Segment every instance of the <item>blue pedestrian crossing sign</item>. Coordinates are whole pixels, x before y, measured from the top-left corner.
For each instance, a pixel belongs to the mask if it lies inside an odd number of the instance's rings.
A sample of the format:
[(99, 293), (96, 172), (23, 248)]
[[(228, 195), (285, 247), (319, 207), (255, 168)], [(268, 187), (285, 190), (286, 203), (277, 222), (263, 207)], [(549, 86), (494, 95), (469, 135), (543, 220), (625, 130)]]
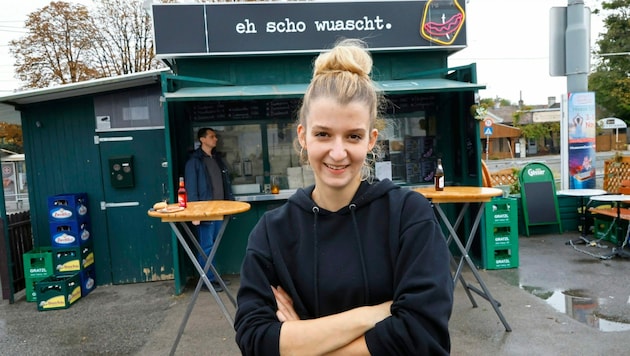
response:
[(493, 127), (485, 127), (484, 130), (484, 135), (489, 136), (493, 134)]

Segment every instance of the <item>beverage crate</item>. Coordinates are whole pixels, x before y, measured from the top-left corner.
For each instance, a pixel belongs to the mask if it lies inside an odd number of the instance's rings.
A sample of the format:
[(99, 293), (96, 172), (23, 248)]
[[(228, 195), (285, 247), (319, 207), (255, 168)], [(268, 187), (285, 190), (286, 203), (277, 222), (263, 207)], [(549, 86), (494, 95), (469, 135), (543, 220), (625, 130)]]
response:
[(39, 247), (23, 254), (23, 262), (24, 274), (26, 278), (36, 278), (40, 279), (54, 274), (52, 254), (52, 250), (51, 247)]
[(514, 268), (518, 267), (519, 263), (518, 245), (513, 245), (508, 248), (499, 248), (487, 251), (486, 255), (485, 264), (485, 268), (490, 270)]
[(52, 254), (53, 256), (54, 274), (78, 272), (88, 267), (94, 263), (93, 247), (92, 243), (85, 244), (87, 245), (76, 247), (53, 248)]
[(512, 229), (509, 227), (494, 227), (493, 229), (486, 232), (486, 237), (485, 241), (487, 249), (494, 249), (512, 246), (518, 244), (518, 236), (517, 231)]
[(61, 222), (55, 221), (49, 222), (49, 228), (51, 240), (51, 245), (54, 247), (61, 247), (82, 246), (90, 242), (90, 225), (88, 221), (73, 221), (67, 221)]
[(81, 284), (82, 297), (84, 297), (96, 288), (96, 280), (95, 267), (92, 263), (92, 265), (87, 267), (79, 272)]
[[(594, 228), (594, 235), (595, 239), (608, 241), (614, 244), (618, 244), (617, 231), (618, 226), (613, 219), (595, 217), (593, 222)], [(624, 220), (621, 224), (623, 234), (625, 235), (627, 228), (627, 224)]]
[(55, 310), (60, 309), (67, 309), (76, 301), (81, 298), (81, 286), (79, 273), (73, 274), (49, 276), (36, 284), (37, 298), (37, 307), (39, 311)]
[(59, 221), (63, 222), (72, 220), (77, 221), (82, 221), (87, 219), (88, 209), (87, 193), (72, 193), (70, 194), (61, 194), (48, 197), (48, 213), (49, 221)]
[(25, 277), (25, 293), (26, 301), (29, 302), (37, 302), (37, 292), (36, 285), (41, 281), (49, 277), (50, 276), (45, 276), (47, 277)]
[(490, 202), (486, 203), (485, 208), (486, 227), (489, 228), (499, 226), (510, 226), (514, 231), (518, 231), (518, 215), (517, 200), (510, 198), (493, 198)]

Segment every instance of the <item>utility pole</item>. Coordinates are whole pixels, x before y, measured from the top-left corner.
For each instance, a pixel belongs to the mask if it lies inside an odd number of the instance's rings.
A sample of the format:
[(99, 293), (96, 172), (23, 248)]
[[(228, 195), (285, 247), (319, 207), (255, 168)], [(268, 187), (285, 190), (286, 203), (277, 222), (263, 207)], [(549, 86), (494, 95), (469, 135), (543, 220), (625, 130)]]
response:
[(566, 54), (566, 63), (567, 93), (580, 92), (586, 92), (588, 89), (588, 75), (590, 71), (590, 13), (588, 8), (585, 8), (583, 0), (568, 0), (568, 4), (566, 12), (567, 24), (565, 36)]
[(550, 10), (550, 76), (567, 76), (567, 95), (563, 95), (562, 102), (561, 125), (561, 189), (569, 189), (569, 121), (567, 105), (567, 97), (569, 93), (585, 93), (588, 89), (588, 75), (590, 71), (590, 9), (584, 6), (584, 0), (568, 0), (567, 8), (555, 7)]

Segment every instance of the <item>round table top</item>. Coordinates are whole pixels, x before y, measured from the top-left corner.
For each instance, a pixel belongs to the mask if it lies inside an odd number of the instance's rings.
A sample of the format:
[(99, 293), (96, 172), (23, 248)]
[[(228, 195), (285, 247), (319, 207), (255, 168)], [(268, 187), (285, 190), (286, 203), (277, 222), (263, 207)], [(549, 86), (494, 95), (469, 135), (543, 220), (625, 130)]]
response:
[(589, 199), (596, 201), (611, 202), (625, 202), (630, 201), (630, 195), (616, 194), (612, 195), (605, 195), (593, 196)]
[(188, 202), (186, 208), (179, 210), (177, 204), (171, 204), (167, 207), (176, 211), (170, 212), (164, 212), (151, 209), (147, 212), (149, 216), (159, 218), (164, 222), (199, 221), (210, 221), (223, 220), (225, 215), (231, 215), (244, 212), (250, 210), (250, 204), (245, 202), (225, 200), (215, 200), (211, 201), (204, 201)]
[(559, 190), (555, 193), (558, 195), (573, 196), (585, 197), (590, 196), (595, 196), (608, 194), (606, 193), (608, 192), (602, 189), (566, 189), (564, 190)]
[(496, 188), (469, 186), (446, 186), (443, 191), (436, 191), (434, 187), (423, 187), (412, 189), (415, 191), (423, 195), (428, 199), (435, 203), (455, 203), (478, 202), (489, 202), (493, 196), (494, 197), (503, 195), (503, 190)]

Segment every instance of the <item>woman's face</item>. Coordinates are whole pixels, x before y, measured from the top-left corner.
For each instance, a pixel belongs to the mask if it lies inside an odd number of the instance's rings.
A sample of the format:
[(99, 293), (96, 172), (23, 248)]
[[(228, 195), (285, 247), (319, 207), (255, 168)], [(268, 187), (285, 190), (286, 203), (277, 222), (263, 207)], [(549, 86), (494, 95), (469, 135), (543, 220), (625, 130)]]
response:
[(341, 106), (335, 99), (327, 98), (319, 98), (312, 101), (306, 122), (307, 127), (298, 124), (298, 137), (303, 148), (307, 151), (309, 163), (313, 169), (315, 177), (315, 182), (318, 187), (326, 187), (341, 189), (349, 186), (356, 187), (360, 181), (361, 169), (367, 154), (373, 147), (379, 132), (375, 129), (370, 130), (370, 122), (369, 109), (363, 104), (355, 101)]

